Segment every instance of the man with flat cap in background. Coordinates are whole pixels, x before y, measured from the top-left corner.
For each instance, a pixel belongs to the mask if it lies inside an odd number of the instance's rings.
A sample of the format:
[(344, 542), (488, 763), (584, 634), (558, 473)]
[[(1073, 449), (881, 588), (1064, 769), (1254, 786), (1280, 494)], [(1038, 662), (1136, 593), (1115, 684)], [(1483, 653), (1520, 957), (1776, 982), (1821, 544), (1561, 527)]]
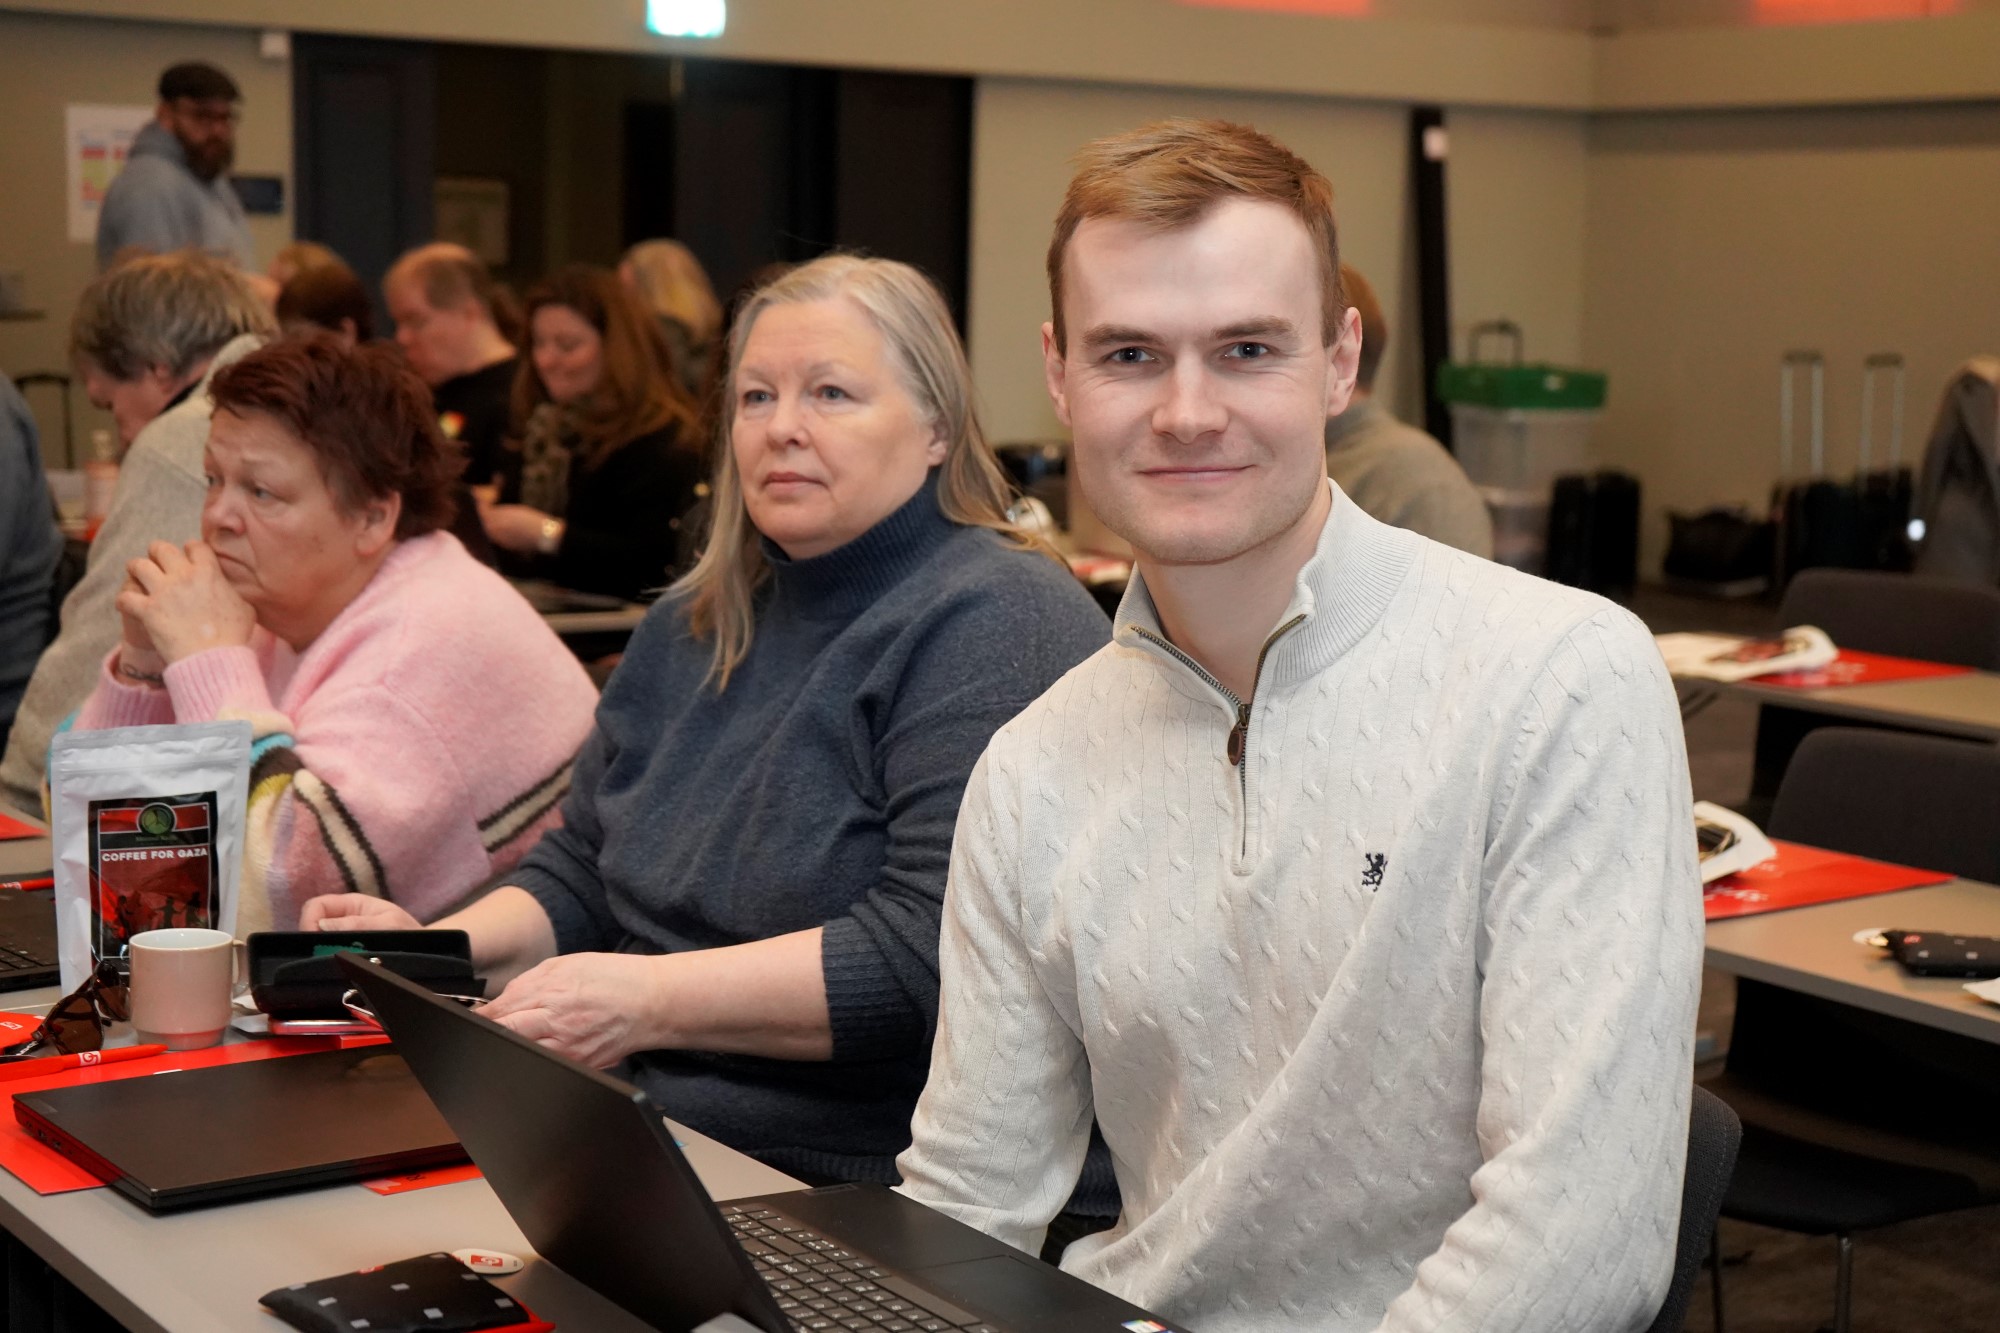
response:
[(255, 267), (255, 256), (242, 205), (226, 175), (234, 159), (240, 91), (225, 72), (205, 63), (189, 62), (170, 67), (160, 76), (156, 117), (136, 135), (125, 164), (103, 200), (96, 240), (98, 268), (103, 271), (125, 250), (164, 252), (189, 247), (228, 259), (247, 270)]

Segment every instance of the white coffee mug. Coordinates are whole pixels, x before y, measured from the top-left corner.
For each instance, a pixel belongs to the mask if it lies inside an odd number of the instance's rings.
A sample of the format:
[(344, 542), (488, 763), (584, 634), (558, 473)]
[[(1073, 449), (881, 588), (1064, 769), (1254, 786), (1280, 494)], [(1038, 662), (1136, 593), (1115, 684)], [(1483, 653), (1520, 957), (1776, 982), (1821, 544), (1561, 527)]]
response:
[(172, 1051), (212, 1046), (220, 1040), (231, 1019), (231, 999), (235, 976), (235, 941), (227, 931), (196, 928), (170, 928), (142, 932), (129, 938), (131, 1020), (141, 1043), (163, 1043)]

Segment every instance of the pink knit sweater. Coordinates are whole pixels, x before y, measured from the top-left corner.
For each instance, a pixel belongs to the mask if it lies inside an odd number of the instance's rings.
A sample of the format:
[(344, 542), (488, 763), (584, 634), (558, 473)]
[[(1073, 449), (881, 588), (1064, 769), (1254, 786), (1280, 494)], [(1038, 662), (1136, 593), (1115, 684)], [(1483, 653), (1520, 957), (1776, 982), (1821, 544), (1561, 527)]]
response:
[(294, 928), (303, 901), (324, 892), (356, 891), (389, 897), (425, 921), (442, 914), (489, 877), (509, 869), (557, 817), (573, 756), (591, 729), (596, 692), (579, 664), (522, 598), (446, 533), (400, 542), (365, 588), (301, 654), (259, 627), (248, 646), (204, 651), (166, 667), (164, 689), (131, 685), (112, 676), (115, 653), (75, 724), (80, 729), (241, 718), (251, 721), (255, 736), (239, 930)]

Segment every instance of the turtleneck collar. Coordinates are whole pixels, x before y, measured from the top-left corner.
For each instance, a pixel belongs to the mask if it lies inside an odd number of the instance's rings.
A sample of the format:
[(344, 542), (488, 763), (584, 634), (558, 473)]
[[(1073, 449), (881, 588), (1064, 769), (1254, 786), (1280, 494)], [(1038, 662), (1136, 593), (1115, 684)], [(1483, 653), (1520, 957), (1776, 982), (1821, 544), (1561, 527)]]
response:
[(1325, 433), (1325, 442), (1328, 449), (1340, 448), (1354, 435), (1377, 421), (1385, 415), (1385, 409), (1372, 397), (1353, 399), (1345, 410), (1328, 421)]
[(773, 604), (784, 604), (796, 614), (815, 619), (852, 618), (923, 565), (958, 528), (940, 509), (937, 493), (939, 469), (933, 467), (922, 485), (908, 501), (861, 536), (823, 555), (795, 561), (767, 538), (760, 538), (762, 549), (771, 566)]
[[(1303, 615), (1303, 622), (1276, 639), (1264, 664), (1264, 683), (1288, 685), (1316, 675), (1361, 641), (1383, 616), (1411, 565), (1421, 541), (1415, 534), (1383, 524), (1364, 512), (1330, 481), (1332, 503), (1313, 553), (1299, 570), (1288, 606), (1277, 622), (1281, 626)], [(1115, 618), (1114, 635), (1117, 641), (1171, 660), (1133, 630), (1142, 628), (1163, 636), (1158, 613), (1136, 569)]]

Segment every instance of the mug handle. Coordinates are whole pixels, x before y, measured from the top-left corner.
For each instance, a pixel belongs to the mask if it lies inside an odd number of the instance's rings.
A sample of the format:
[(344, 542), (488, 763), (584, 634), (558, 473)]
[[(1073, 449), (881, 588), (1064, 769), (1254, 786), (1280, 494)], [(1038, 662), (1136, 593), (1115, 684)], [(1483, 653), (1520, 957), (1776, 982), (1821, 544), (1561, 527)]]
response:
[(240, 937), (231, 941), (231, 994), (232, 1000), (248, 992), (251, 983), (247, 953), (247, 942)]

